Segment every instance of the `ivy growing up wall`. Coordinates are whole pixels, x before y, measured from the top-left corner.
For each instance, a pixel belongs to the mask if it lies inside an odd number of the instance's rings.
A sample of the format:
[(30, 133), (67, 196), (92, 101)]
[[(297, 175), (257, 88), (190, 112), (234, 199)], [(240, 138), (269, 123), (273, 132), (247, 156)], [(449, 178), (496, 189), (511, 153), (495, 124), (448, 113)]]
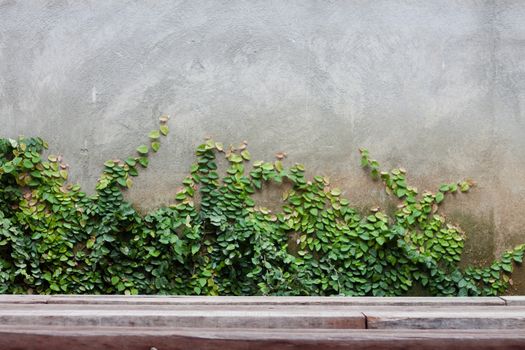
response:
[[(282, 163), (283, 154), (271, 162), (252, 162), (245, 143), (235, 149), (209, 139), (196, 149), (196, 160), (175, 199), (175, 204), (141, 215), (122, 195), (131, 186), (140, 169), (148, 166), (148, 155), (159, 151), (161, 138), (168, 134), (168, 117), (162, 116), (159, 129), (149, 133), (150, 143), (137, 147), (137, 154), (122, 160), (106, 161), (94, 195), (86, 195), (79, 186), (68, 183), (68, 169), (60, 156), (42, 157), (47, 145), (41, 138), (0, 139), (0, 293), (154, 294), (245, 295), (364, 295), (387, 296), (406, 294), (417, 284), (433, 295), (495, 295), (506, 292), (515, 263), (521, 263), (525, 247), (521, 245), (503, 255), (489, 266), (458, 268), (464, 245), (464, 235), (459, 227), (449, 224), (439, 212), (441, 203), (452, 193), (467, 192), (472, 185), (469, 181), (444, 184), (437, 190), (420, 192), (408, 183), (405, 169), (382, 171), (366, 150), (361, 150), (362, 166), (369, 170), (372, 179), (381, 180), (387, 192), (398, 204), (396, 214), (389, 216), (378, 208), (362, 216), (323, 175), (305, 178), (304, 167), (299, 164), (289, 167)], [(282, 209), (274, 211), (256, 205), (252, 195), (273, 183), (288, 182), (292, 188), (282, 193)], [(225, 176), (219, 176), (216, 157), (225, 157), (229, 163)]]

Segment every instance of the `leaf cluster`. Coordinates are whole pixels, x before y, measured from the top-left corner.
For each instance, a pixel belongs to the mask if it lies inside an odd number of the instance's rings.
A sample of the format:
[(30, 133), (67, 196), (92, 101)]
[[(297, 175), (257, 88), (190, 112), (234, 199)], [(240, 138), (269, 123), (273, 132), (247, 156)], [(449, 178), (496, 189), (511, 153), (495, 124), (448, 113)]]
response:
[[(42, 157), (47, 145), (41, 138), (0, 139), (0, 293), (38, 293), (250, 295), (368, 295), (381, 296), (404, 295), (417, 283), (432, 295), (495, 295), (503, 293), (509, 286), (514, 263), (522, 263), (525, 246), (521, 244), (487, 267), (458, 268), (465, 240), (462, 229), (449, 223), (439, 212), (440, 204), (451, 194), (468, 191), (474, 184), (469, 180), (440, 186), (436, 192), (420, 192), (408, 184), (405, 169), (382, 171), (377, 161), (370, 158), (368, 150), (361, 150), (362, 166), (370, 171), (371, 177), (383, 181), (386, 191), (400, 203), (392, 216), (376, 207), (364, 215), (352, 207), (339, 189), (332, 187), (327, 177), (319, 176), (307, 179), (303, 165), (284, 166), (281, 153), (274, 162), (250, 162), (251, 156), (244, 143), (237, 147), (225, 148), (223, 144), (209, 140), (196, 148), (196, 161), (175, 197), (175, 204), (141, 215), (123, 196), (123, 190), (131, 187), (140, 169), (148, 166), (148, 155), (159, 150), (161, 137), (168, 135), (167, 117), (162, 116), (159, 129), (149, 133), (150, 144), (138, 146), (136, 156), (106, 161), (94, 195), (88, 197), (78, 186), (68, 183), (68, 166), (60, 156)], [(257, 205), (253, 197), (272, 183), (284, 183), (291, 185), (282, 195), (282, 207), (276, 212)], [(224, 156), (229, 164), (224, 175), (219, 174), (217, 156)]]

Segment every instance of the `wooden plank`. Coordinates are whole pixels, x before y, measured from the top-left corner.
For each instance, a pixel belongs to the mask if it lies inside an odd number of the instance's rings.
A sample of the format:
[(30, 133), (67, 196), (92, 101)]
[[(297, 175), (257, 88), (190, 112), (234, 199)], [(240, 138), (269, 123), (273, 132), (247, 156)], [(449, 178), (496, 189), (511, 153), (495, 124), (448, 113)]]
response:
[(376, 309), (362, 310), (367, 319), (367, 327), (371, 329), (479, 329), (525, 329), (525, 307), (467, 307), (463, 308), (441, 308), (427, 309), (423, 308), (412, 310)]
[(246, 309), (242, 310), (204, 307), (200, 309), (155, 308), (147, 307), (130, 309), (117, 306), (109, 308), (87, 308), (77, 309), (40, 307), (27, 308), (0, 308), (0, 325), (16, 325), (65, 326), (130, 327), (187, 327), (210, 328), (315, 328), (342, 328), (346, 329), (359, 328), (365, 328), (365, 318), (361, 312), (349, 310), (325, 310), (318, 308), (311, 310), (307, 308), (299, 309)]
[[(287, 312), (294, 313), (301, 312), (316, 315), (320, 313), (325, 314), (343, 315), (362, 312), (368, 313), (385, 311), (407, 313), (441, 311), (458, 311), (458, 307), (447, 305), (414, 306), (410, 305), (405, 306), (363, 305), (331, 305), (317, 304), (309, 305), (295, 304), (287, 305), (265, 304), (155, 304), (96, 304), (75, 304), (71, 303), (63, 304), (51, 304), (0, 304), (0, 313), (15, 312), (37, 313), (70, 312), (81, 313), (85, 311), (95, 315), (98, 311), (117, 312), (124, 311), (131, 314), (135, 311), (142, 312), (148, 312), (155, 309), (161, 312), (172, 312), (176, 311), (206, 313), (210, 311), (217, 312), (247, 312), (251, 313), (258, 312)], [(463, 311), (473, 310), (487, 312), (495, 311), (500, 312), (509, 311), (517, 307), (512, 307), (493, 305), (485, 305), (461, 306)]]
[(451, 330), (442, 331), (438, 330), (398, 330), (394, 331), (378, 330), (294, 330), (213, 329), (109, 328), (48, 328), (12, 327), (0, 326), (0, 348), (4, 350), (24, 349), (28, 350), (43, 349), (63, 350), (78, 349), (97, 349), (114, 350), (118, 349), (137, 350), (154, 349), (163, 350), (218, 349), (238, 350), (245, 349), (257, 350), (268, 349), (287, 349), (308, 350), (329, 349), (333, 350), (348, 349), (358, 350), (365, 349), (419, 349), (423, 350), (428, 349), (518, 349), (525, 348), (525, 334), (521, 332), (502, 330), (467, 330), (463, 331)]
[(355, 306), (372, 305), (405, 306), (440, 306), (451, 305), (455, 306), (478, 305), (504, 305), (505, 303), (501, 298), (495, 297), (378, 297), (250, 297), (232, 297), (226, 296), (222, 297), (208, 296), (203, 297), (199, 296), (112, 296), (104, 295), (70, 296), (65, 295), (61, 296), (51, 296), (47, 303), (69, 304), (67, 303), (84, 304), (144, 304), (159, 305), (163, 304), (214, 305), (270, 305), (340, 305)]
[(276, 328), (364, 328), (365, 315), (369, 328), (412, 328), (425, 329), (446, 328), (455, 329), (478, 328), (482, 329), (499, 328), (525, 328), (525, 307), (515, 306), (465, 306), (461, 308), (446, 306), (383, 306), (285, 305), (157, 305), (153, 307), (148, 305), (90, 304), (2, 304), (0, 308), (0, 324), (28, 324), (51, 325), (92, 326), (161, 326), (183, 327)]
[(4, 303), (23, 304), (39, 304), (46, 303), (50, 299), (50, 295), (18, 295), (0, 294), (0, 304)]
[(506, 305), (513, 306), (525, 306), (525, 296), (504, 296), (500, 298), (505, 301)]
[[(5, 295), (0, 295), (0, 304), (9, 303), (18, 303), (31, 304), (35, 303), (72, 304), (136, 304), (169, 305), (173, 304), (204, 305), (282, 305), (343, 305), (354, 306), (369, 305), (414, 306), (425, 305), (429, 306), (462, 305), (504, 305), (506, 300), (496, 297), (249, 297), (181, 296), (155, 296), (91, 295)], [(515, 303), (525, 303), (525, 297), (503, 297)]]

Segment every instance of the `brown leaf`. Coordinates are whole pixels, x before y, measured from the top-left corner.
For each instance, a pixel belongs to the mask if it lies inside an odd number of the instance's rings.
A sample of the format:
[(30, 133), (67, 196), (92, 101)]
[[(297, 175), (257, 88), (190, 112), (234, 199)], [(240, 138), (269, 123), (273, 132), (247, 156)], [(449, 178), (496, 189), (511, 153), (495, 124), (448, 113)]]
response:
[(247, 145), (247, 143), (241, 143), (243, 144), (239, 145), (238, 150), (242, 150), (241, 151), (245, 149), (246, 149)]
[(277, 152), (275, 155), (277, 159), (281, 160), (287, 157), (287, 153), (283, 152)]

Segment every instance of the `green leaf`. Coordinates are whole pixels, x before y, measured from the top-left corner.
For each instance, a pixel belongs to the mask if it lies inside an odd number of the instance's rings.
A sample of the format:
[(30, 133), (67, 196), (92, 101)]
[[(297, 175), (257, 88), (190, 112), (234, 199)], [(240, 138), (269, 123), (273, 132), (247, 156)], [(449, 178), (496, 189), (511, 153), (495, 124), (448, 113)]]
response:
[(120, 279), (118, 276), (113, 276), (111, 279), (112, 286), (113, 285), (117, 285), (119, 283)]
[(395, 192), (397, 197), (401, 198), (402, 197), (406, 195), (406, 189), (402, 188), (397, 188)]
[(442, 192), (438, 192), (435, 196), (435, 199), (437, 204), (441, 203), (444, 199), (444, 194)]
[(281, 161), (277, 160), (276, 162), (275, 160), (274, 166), (275, 164), (275, 169), (280, 172), (284, 171), (283, 170), (283, 166)]
[(160, 127), (160, 131), (162, 135), (167, 136), (169, 132), (169, 127), (166, 125), (161, 125)]
[(24, 167), (28, 169), (32, 168), (33, 167), (33, 163), (29, 160), (28, 159), (24, 159), (23, 164)]
[(241, 154), (242, 158), (246, 160), (250, 160), (251, 158), (251, 156), (248, 150), (245, 150), (241, 152)]
[(130, 158), (132, 157), (128, 158), (126, 161), (126, 165), (127, 164), (132, 167), (134, 167), (136, 164), (136, 159), (134, 158)]
[(341, 195), (341, 190), (337, 188), (333, 188), (335, 189), (332, 189), (330, 193), (333, 195), (331, 196), (337, 196)]
[(513, 269), (512, 264), (502, 264), (501, 266), (503, 270), (507, 272), (512, 273)]
[(6, 163), (2, 166), (4, 172), (7, 173), (11, 173), (14, 169), (14, 167), (12, 163), (10, 162)]
[(262, 169), (268, 171), (272, 170), (274, 169), (274, 165), (271, 163), (270, 163), (266, 162), (268, 163), (263, 163), (262, 165)]
[(136, 148), (137, 152), (144, 155), (148, 153), (149, 150), (147, 146), (145, 145), (140, 145), (140, 146)]
[(445, 184), (443, 185), (441, 185), (439, 189), (439, 191), (444, 192), (450, 191), (448, 190), (450, 189), (449, 185)]
[(240, 155), (236, 154), (234, 154), (232, 153), (229, 158), (230, 161), (234, 163), (240, 163), (244, 160), (243, 159)]
[(204, 287), (207, 283), (207, 279), (205, 278), (199, 278), (198, 281), (198, 285), (199, 283), (200, 287)]
[(158, 142), (152, 142), (151, 145), (152, 150), (155, 152), (157, 152), (160, 148), (160, 143)]
[(149, 162), (148, 158), (144, 157), (140, 157), (138, 160), (142, 167), (146, 168), (147, 167), (148, 167)]
[(117, 290), (120, 292), (124, 291), (126, 287), (125, 286), (122, 282), (121, 282), (117, 284)]
[(151, 131), (148, 135), (151, 139), (155, 139), (155, 140), (159, 138), (160, 136), (159, 130), (155, 130)]
[(470, 186), (466, 181), (459, 183), (460, 187), (460, 191), (463, 192), (467, 192), (470, 188)]
[(200, 249), (200, 244), (198, 243), (196, 243), (192, 245), (191, 250), (192, 255), (195, 255)]

